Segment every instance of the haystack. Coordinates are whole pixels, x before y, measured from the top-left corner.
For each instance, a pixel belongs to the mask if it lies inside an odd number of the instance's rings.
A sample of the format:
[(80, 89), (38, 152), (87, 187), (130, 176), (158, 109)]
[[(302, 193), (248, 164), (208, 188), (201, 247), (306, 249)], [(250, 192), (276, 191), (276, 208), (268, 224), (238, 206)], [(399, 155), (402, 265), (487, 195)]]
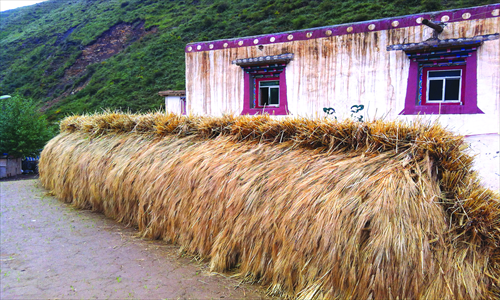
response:
[(241, 277), (266, 285), (271, 294), (299, 299), (498, 299), (500, 292), (500, 199), (498, 193), (482, 187), (471, 169), (473, 158), (466, 153), (464, 139), (449, 132), (438, 125), (419, 122), (409, 124), (379, 121), (361, 122), (295, 118), (277, 120), (267, 116), (226, 116), (219, 118), (157, 114), (136, 115), (116, 113), (69, 117), (61, 123), (61, 133), (45, 146), (40, 161), (40, 181), (60, 199), (78, 207), (99, 211), (128, 225), (137, 226), (144, 236), (178, 244), (187, 252), (210, 261), (210, 269), (217, 272), (234, 271)]

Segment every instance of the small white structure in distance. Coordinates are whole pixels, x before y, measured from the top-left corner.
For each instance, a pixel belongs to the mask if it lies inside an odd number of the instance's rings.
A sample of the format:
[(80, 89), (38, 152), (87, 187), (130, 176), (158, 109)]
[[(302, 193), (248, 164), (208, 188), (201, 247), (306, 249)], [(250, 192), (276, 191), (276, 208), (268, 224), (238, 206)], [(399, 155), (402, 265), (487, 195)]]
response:
[(159, 95), (165, 97), (165, 108), (167, 113), (170, 113), (169, 112), (181, 115), (185, 115), (186, 113), (186, 91), (184, 90), (168, 90), (166, 91), (161, 91), (160, 90)]
[(0, 178), (2, 178), (14, 176), (22, 174), (21, 164), (22, 160), (21, 158), (8, 158), (5, 156), (0, 156)]

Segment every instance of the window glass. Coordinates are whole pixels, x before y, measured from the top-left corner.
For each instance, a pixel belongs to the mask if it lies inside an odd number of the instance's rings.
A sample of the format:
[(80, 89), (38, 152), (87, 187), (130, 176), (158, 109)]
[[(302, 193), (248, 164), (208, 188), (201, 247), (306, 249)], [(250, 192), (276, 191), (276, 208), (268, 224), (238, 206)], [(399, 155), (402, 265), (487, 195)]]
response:
[(440, 101), (444, 99), (442, 99), (443, 91), (443, 80), (429, 80), (429, 85), (428, 100), (435, 101)]
[(261, 87), (260, 90), (260, 105), (265, 106), (269, 105), (269, 88), (267, 87)]
[(445, 99), (443, 100), (448, 101), (458, 101), (460, 97), (460, 79), (446, 79)]
[(279, 86), (279, 81), (261, 81), (260, 84), (261, 87), (266, 86)]
[(269, 104), (272, 105), (279, 105), (279, 88), (273, 87), (274, 88), (270, 88), (270, 95)]
[(461, 76), (461, 70), (449, 70), (445, 71), (429, 71), (429, 78), (442, 77), (448, 77), (457, 76)]

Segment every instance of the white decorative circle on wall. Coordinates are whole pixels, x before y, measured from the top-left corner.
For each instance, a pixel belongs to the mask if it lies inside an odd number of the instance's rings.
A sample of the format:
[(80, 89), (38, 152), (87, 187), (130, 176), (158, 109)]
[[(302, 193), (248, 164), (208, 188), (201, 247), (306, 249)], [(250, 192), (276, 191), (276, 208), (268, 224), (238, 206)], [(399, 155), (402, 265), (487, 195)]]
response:
[(332, 30), (326, 30), (325, 34), (328, 36), (332, 35)]
[(471, 14), (469, 13), (464, 13), (463, 15), (462, 13), (462, 18), (465, 19), (469, 19), (471, 16)]
[(500, 9), (494, 9), (491, 14), (493, 15), (491, 16), (499, 16), (500, 14)]
[(390, 24), (394, 27), (397, 27), (399, 25), (399, 21), (395, 20), (397, 21), (394, 21)]
[(448, 19), (450, 19), (448, 15), (443, 15), (445, 16), (442, 16), (441, 20), (442, 22), (446, 22), (450, 20)]
[(211, 43), (209, 46), (209, 49), (213, 49), (214, 47), (213, 43), (212, 45)]
[(192, 51), (192, 47), (190, 45), (187, 49), (188, 51)]
[(312, 37), (312, 32), (307, 32), (306, 35), (307, 39), (308, 38)]
[(376, 24), (370, 24), (368, 27), (369, 30), (374, 30), (376, 26), (374, 25)]
[(423, 20), (423, 17), (420, 17), (416, 19), (416, 23), (421, 24)]
[(288, 35), (287, 38), (288, 40), (292, 40), (294, 38), (292, 34)]
[(352, 32), (353, 31), (353, 27), (352, 26), (347, 28), (347, 32)]
[(275, 37), (271, 37), (270, 40), (270, 42), (274, 42), (276, 40)]
[(243, 45), (243, 41), (241, 39), (238, 43), (239, 46), (242, 46)]
[(228, 47), (228, 43), (224, 43), (223, 46), (225, 48), (227, 48)]
[(258, 39), (254, 39), (253, 43), (256, 44), (258, 44), (259, 40)]
[(202, 46), (200, 45), (198, 45), (197, 48), (197, 50), (201, 50)]

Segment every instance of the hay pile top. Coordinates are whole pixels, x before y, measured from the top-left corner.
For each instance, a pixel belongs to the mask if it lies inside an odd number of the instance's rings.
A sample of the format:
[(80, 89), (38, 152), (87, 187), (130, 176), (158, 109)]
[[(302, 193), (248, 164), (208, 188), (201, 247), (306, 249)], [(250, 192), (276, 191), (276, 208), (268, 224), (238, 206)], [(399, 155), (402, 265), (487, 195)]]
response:
[(293, 146), (302, 146), (310, 148), (320, 148), (329, 152), (354, 151), (358, 152), (380, 153), (393, 150), (399, 153), (411, 149), (414, 154), (426, 152), (433, 158), (445, 166), (446, 170), (470, 169), (473, 158), (466, 153), (467, 146), (462, 136), (455, 135), (436, 123), (417, 121), (413, 123), (406, 123), (398, 121), (389, 122), (380, 120), (365, 122), (358, 122), (351, 120), (340, 122), (329, 118), (313, 119), (297, 117), (293, 118), (277, 119), (273, 118), (268, 115), (250, 116), (234, 116), (228, 115), (221, 117), (182, 116), (162, 113), (137, 114), (111, 113), (107, 113), (69, 117), (63, 120), (60, 125), (61, 133), (83, 132), (93, 137), (109, 134), (125, 133), (144, 134), (161, 137), (167, 135), (190, 136), (195, 135), (201, 138), (215, 138), (219, 136), (228, 136), (235, 142), (250, 141), (269, 143), (280, 143), (291, 142)]

